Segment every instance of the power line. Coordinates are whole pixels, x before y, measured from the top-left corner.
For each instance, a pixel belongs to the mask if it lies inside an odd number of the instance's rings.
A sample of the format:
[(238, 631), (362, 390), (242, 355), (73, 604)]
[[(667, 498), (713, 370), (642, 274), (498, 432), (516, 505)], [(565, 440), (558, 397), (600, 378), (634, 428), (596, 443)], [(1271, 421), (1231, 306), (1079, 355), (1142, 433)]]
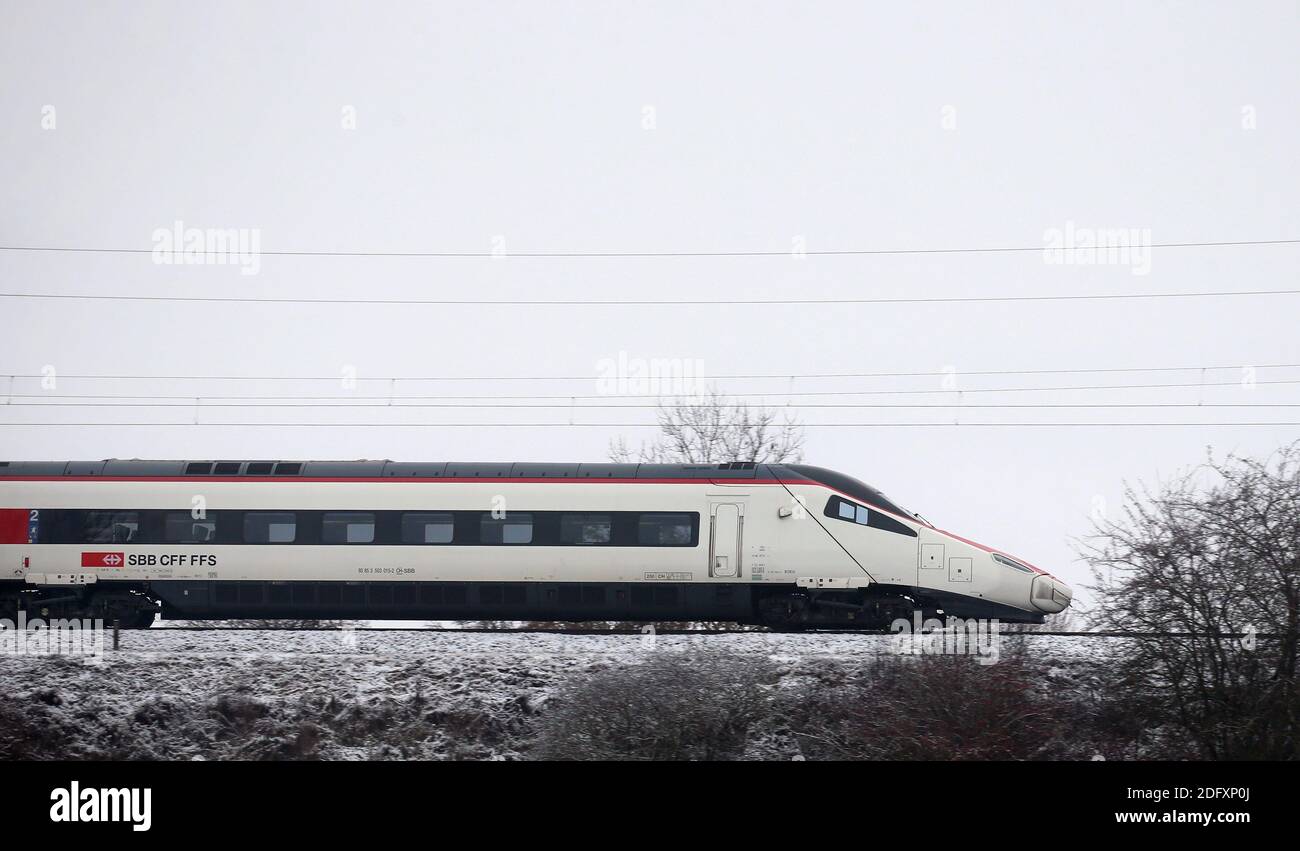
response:
[[(200, 399), (189, 402), (55, 402), (49, 403), (27, 402), (7, 404), (12, 408), (191, 408), (214, 409), (230, 408), (251, 409), (309, 408), (314, 409), (494, 409), (642, 410), (658, 408), (657, 404), (595, 404), (571, 405), (560, 402), (537, 404), (507, 403), (442, 403), (392, 404), (376, 403), (354, 404), (281, 403), (257, 404), (207, 402)], [(1023, 404), (1002, 403), (919, 403), (897, 404), (855, 403), (801, 403), (793, 407), (823, 409), (1115, 409), (1140, 408), (1285, 408), (1300, 407), (1300, 403), (1030, 403)]]
[[(1239, 364), (1222, 365), (1043, 369), (899, 372), (780, 373), (719, 374), (681, 377), (695, 381), (755, 379), (820, 379), (843, 378), (981, 376), (1002, 375), (1091, 374), (1139, 372), (1203, 372), (1224, 370), (1300, 368), (1300, 363), (1268, 364)], [(253, 381), (341, 381), (342, 375), (272, 376), (243, 376), (221, 375), (195, 376), (112, 374), (61, 374), (57, 378), (82, 380)], [(539, 375), (421, 376), (354, 377), (349, 380), (360, 382), (499, 381), (586, 381), (601, 380), (600, 374), (540, 376)], [(14, 379), (43, 379), (45, 374), (8, 374)]]
[[(540, 259), (724, 258), (814, 256), (860, 256), (1017, 253), (1053, 251), (1098, 251), (1144, 249), (1230, 247), (1291, 245), (1300, 244), (1300, 239), (1179, 242), (1056, 247), (1042, 245), (1022, 246), (897, 249), (848, 249), (795, 251), (787, 250), (654, 251), (610, 252), (580, 251), (525, 251), (521, 252), (477, 251), (438, 252), (430, 251), (358, 251), (270, 250), (254, 252), (259, 256), (296, 257), (370, 257), (395, 258), (487, 259), (521, 258)], [(13, 245), (0, 247), (0, 251), (60, 253), (89, 253), (153, 255), (155, 248), (133, 248)]]
[[(199, 427), (373, 428), (659, 428), (659, 423), (603, 422), (581, 423), (553, 422), (399, 423), (353, 422), (339, 423), (305, 422), (0, 422), (0, 426), (23, 427)], [(800, 423), (802, 428), (911, 428), (942, 427), (965, 428), (1007, 427), (1280, 427), (1300, 426), (1300, 421), (1288, 422), (1156, 422), (1152, 421), (1104, 422), (910, 422)], [(753, 427), (760, 423), (740, 423), (736, 427)]]
[(0, 298), (171, 303), (289, 304), (298, 305), (433, 306), (449, 307), (464, 306), (527, 307), (556, 306), (560, 307), (747, 306), (816, 306), (961, 303), (995, 303), (1169, 299), (1297, 295), (1300, 289), (1186, 292), (1162, 293), (1158, 292), (1021, 296), (972, 296), (938, 297), (790, 299), (617, 299), (595, 300), (571, 299), (516, 299), (494, 300), (467, 299), (270, 298), (186, 296), (98, 295), (87, 294), (6, 292), (0, 294)]
[[(216, 400), (336, 400), (340, 401), (463, 400), (495, 399), (500, 400), (596, 400), (614, 398), (630, 399), (651, 398), (672, 400), (689, 394), (555, 394), (551, 395), (509, 394), (470, 395), (420, 394), (325, 396), (291, 395), (228, 395), (164, 394), (135, 395), (125, 394), (7, 394), (6, 399), (110, 399)], [(1190, 382), (1022, 387), (886, 390), (835, 390), (751, 393), (737, 397), (737, 401), (759, 398), (787, 399), (791, 397), (905, 395), (960, 395), (978, 393), (1047, 392), (1112, 390), (1232, 387), (1246, 388), (1242, 381), (1222, 381), (1218, 382)], [(1300, 379), (1263, 379), (1254, 381), (1253, 385), (1287, 385), (1300, 384)]]

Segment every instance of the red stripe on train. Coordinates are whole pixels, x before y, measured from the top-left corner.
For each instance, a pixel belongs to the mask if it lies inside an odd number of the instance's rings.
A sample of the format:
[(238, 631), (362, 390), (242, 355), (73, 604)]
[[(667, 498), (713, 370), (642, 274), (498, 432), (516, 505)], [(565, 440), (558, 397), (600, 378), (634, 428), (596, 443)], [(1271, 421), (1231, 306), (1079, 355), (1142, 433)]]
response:
[(28, 544), (28, 523), (31, 512), (27, 509), (0, 509), (0, 544)]

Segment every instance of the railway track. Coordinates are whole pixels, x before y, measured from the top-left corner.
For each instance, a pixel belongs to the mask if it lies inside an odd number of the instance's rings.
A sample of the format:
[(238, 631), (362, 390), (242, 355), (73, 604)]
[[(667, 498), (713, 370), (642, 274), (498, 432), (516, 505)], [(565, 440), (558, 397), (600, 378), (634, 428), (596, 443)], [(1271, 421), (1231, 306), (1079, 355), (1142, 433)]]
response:
[[(182, 627), (159, 627), (156, 631), (195, 632), (320, 632), (327, 633), (348, 630), (359, 632), (490, 634), (532, 634), (590, 636), (642, 636), (650, 633), (642, 629), (603, 629), (437, 627), (419, 628), (351, 627), (304, 628), (207, 627), (186, 626)], [(1207, 638), (1240, 639), (1249, 637), (1272, 640), (1283, 637), (1275, 633), (1226, 633), (1213, 635), (1184, 632), (1052, 631), (1015, 631), (1007, 630), (1000, 633), (1003, 637), (1066, 637), (1112, 639), (1152, 638), (1156, 637), (1177, 638)], [(655, 629), (653, 634), (661, 636), (695, 635), (704, 636), (746, 634), (783, 634), (765, 630), (735, 629), (703, 630), (669, 629)], [(808, 629), (784, 634), (873, 635), (890, 635), (895, 634), (884, 630)]]

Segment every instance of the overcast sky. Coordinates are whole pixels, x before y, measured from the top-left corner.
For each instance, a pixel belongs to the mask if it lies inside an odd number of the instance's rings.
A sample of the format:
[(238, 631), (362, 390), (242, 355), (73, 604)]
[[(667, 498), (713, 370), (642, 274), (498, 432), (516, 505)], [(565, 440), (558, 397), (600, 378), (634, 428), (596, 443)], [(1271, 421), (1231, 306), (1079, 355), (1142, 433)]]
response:
[[(1156, 244), (1300, 238), (1300, 6), (1296, 2), (1160, 3), (15, 3), (0, 8), (0, 244), (150, 249), (160, 227), (256, 229), (262, 251), (706, 252), (1042, 246), (1052, 229), (1136, 229)], [(360, 378), (452, 376), (591, 376), (585, 380), (361, 383), (355, 394), (596, 395), (600, 360), (619, 356), (701, 361), (709, 375), (955, 371), (957, 389), (1208, 382), (1207, 387), (792, 398), (797, 403), (1296, 403), (1300, 369), (1261, 369), (1243, 386), (1243, 366), (1298, 363), (1296, 295), (1180, 299), (764, 306), (396, 306), (83, 301), (1, 298), (0, 376), (57, 371), (55, 389), (19, 378), (13, 394), (188, 395), (349, 395), (336, 381), (87, 381), (66, 376), (339, 376), (353, 366)], [(581, 259), (262, 257), (256, 276), (229, 265), (158, 265), (149, 254), (0, 253), (0, 291), (218, 297), (532, 300), (882, 298), (1294, 289), (1300, 245), (1152, 249), (1148, 274), (1130, 264), (1049, 264), (1042, 253)], [(815, 427), (830, 422), (1296, 422), (1296, 408), (797, 409), (808, 429), (806, 461), (857, 475), (943, 527), (1022, 556), (1078, 585), (1088, 576), (1069, 545), (1097, 510), (1118, 511), (1122, 482), (1163, 478), (1217, 450), (1263, 454), (1300, 435), (1298, 427)], [(194, 408), (10, 407), (2, 422), (175, 422), (168, 426), (0, 426), (0, 458), (374, 458), (446, 460), (603, 460), (610, 437), (652, 438), (649, 428), (315, 428), (194, 426)], [(653, 412), (483, 409), (225, 409), (196, 412), (201, 422), (646, 422)], [(943, 389), (941, 375), (914, 377), (718, 381), (734, 394)], [(973, 371), (1205, 366), (1217, 371), (978, 376)]]

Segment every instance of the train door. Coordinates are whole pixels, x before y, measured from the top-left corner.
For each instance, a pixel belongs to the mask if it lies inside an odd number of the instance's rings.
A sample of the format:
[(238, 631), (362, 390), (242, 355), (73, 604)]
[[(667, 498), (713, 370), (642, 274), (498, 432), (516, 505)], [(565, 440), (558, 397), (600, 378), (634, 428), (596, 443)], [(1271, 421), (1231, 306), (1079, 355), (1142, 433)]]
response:
[(709, 577), (739, 577), (741, 573), (741, 561), (743, 530), (743, 504), (729, 503), (711, 503), (710, 520)]

